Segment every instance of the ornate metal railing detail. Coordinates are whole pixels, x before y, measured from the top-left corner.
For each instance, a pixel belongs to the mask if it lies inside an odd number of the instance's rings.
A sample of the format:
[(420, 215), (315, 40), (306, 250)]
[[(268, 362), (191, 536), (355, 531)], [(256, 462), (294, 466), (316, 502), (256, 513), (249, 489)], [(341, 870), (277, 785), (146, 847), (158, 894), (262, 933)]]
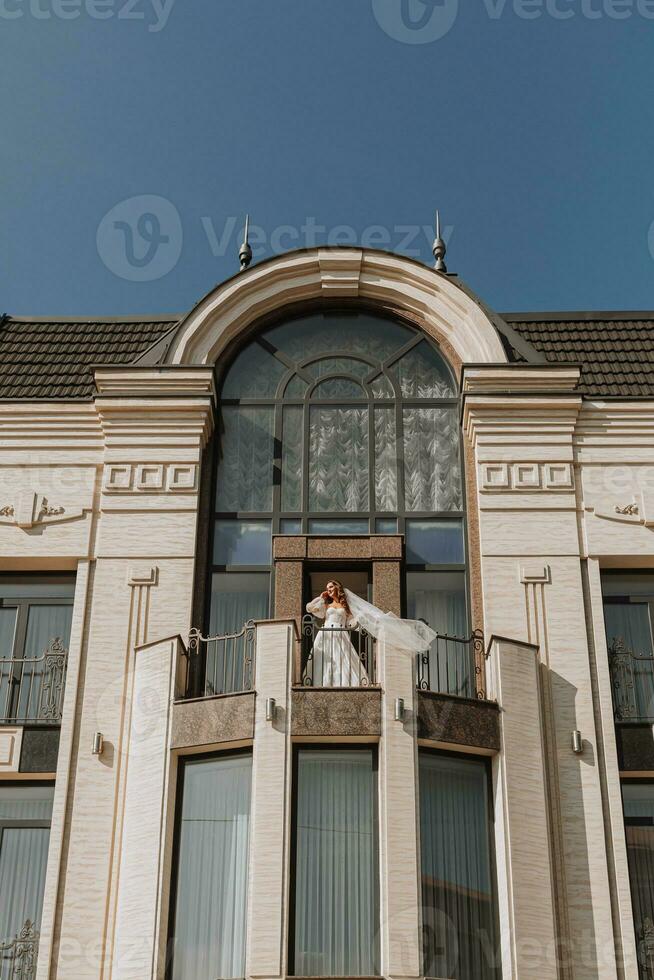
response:
[(654, 657), (637, 655), (628, 649), (623, 638), (612, 638), (608, 648), (610, 673), (613, 695), (615, 722), (649, 723), (654, 722)]
[(253, 690), (255, 657), (256, 627), (254, 621), (248, 621), (238, 633), (209, 637), (203, 636), (199, 629), (190, 630), (187, 656), (189, 661), (187, 674), (188, 678), (185, 697), (205, 697), (249, 691)]
[(359, 687), (370, 687), (377, 685), (377, 670), (374, 638), (360, 626), (335, 628), (322, 626), (308, 613), (302, 620), (302, 652), (299, 682), (306, 687)]
[(422, 690), (449, 694), (462, 697), (486, 700), (485, 669), (485, 645), (483, 631), (475, 630), (470, 637), (459, 637), (438, 633), (429, 651), (417, 655), (417, 687)]
[(17, 935), (12, 939), (0, 944), (0, 980), (35, 980), (39, 940), (39, 932), (32, 920), (27, 920)]
[(60, 724), (62, 715), (68, 654), (60, 638), (53, 638), (41, 657), (20, 659), (0, 659), (0, 723)]

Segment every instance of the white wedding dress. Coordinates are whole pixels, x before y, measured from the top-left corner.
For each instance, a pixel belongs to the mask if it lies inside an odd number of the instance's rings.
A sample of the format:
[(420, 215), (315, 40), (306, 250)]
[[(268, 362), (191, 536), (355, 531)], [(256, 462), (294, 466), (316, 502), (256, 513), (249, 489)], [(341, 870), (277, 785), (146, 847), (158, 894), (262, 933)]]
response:
[(349, 616), (344, 608), (337, 608), (329, 604), (320, 596), (307, 604), (306, 610), (317, 618), (324, 621), (324, 625), (317, 631), (312, 650), (312, 664), (308, 664), (305, 679), (309, 679), (314, 687), (357, 687), (368, 686), (370, 682), (367, 672), (358, 653), (351, 642), (348, 630), (358, 626), (357, 621), (353, 616)]

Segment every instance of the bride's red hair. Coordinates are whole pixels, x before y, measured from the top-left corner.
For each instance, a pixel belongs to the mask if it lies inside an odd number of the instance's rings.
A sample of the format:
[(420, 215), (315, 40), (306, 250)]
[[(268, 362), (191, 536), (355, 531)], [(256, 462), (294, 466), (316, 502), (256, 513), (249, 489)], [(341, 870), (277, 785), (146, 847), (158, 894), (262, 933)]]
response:
[(337, 579), (332, 579), (328, 581), (327, 585), (331, 584), (335, 586), (337, 591), (337, 600), (345, 609), (348, 615), (352, 615), (343, 585)]

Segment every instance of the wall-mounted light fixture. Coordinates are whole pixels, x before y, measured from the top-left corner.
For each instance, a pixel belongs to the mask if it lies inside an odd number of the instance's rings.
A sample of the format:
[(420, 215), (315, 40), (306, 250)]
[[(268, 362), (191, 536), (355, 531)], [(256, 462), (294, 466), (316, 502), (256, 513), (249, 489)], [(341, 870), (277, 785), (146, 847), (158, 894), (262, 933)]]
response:
[(98, 757), (102, 755), (104, 747), (104, 735), (100, 732), (96, 732), (94, 736), (93, 741), (92, 754)]
[(582, 754), (584, 750), (583, 749), (583, 741), (582, 736), (580, 731), (576, 730), (572, 732), (572, 749), (575, 754)]
[(275, 721), (276, 706), (276, 702), (275, 698), (267, 698), (266, 703), (266, 721), (271, 722)]
[(395, 698), (395, 721), (402, 722), (405, 720), (405, 703), (403, 698)]

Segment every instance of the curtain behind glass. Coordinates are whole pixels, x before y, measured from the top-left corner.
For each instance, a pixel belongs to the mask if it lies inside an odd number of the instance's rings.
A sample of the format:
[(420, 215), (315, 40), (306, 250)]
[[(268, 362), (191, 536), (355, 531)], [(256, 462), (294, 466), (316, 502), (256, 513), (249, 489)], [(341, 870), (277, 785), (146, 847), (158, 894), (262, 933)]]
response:
[(311, 511), (326, 512), (364, 512), (369, 510), (369, 466), (368, 407), (326, 407), (312, 406), (310, 412), (309, 506)]
[(368, 750), (338, 751), (300, 750), (298, 754), (295, 889), (295, 976), (379, 976), (378, 933), (378, 895), (376, 857), (375, 781), (372, 752)]
[(404, 407), (403, 412), (405, 480), (405, 506), (407, 511), (418, 512), (434, 512), (459, 511), (463, 508), (459, 448), (460, 433), (457, 408), (428, 408)]
[[(604, 611), (607, 641), (610, 655), (615, 644), (617, 653), (621, 652), (620, 643), (626, 652), (633, 654), (630, 665), (633, 675), (633, 697), (635, 703), (629, 706), (635, 708), (636, 718), (654, 718), (654, 667), (649, 607), (647, 603), (605, 603)], [(621, 697), (628, 697), (631, 689), (621, 685)], [(639, 661), (640, 657), (648, 659)]]
[[(270, 579), (268, 573), (215, 573), (212, 577), (212, 589), (210, 615), (210, 637), (216, 637), (239, 633), (249, 620), (266, 620), (269, 615), (269, 597)], [(205, 694), (222, 694), (241, 689), (244, 675), (244, 660), (247, 651), (244, 637), (225, 643), (208, 643), (206, 651), (206, 667)]]
[[(33, 604), (29, 608), (25, 645), (24, 658), (35, 663), (25, 663), (22, 668), (20, 687), (16, 717), (23, 719), (35, 719), (39, 717), (39, 707), (43, 683), (45, 662), (41, 659), (54, 640), (59, 639), (67, 651), (69, 642), (72, 617), (72, 605), (55, 605)], [(51, 679), (57, 683), (59, 675), (55, 674)]]
[(14, 641), (17, 612), (16, 608), (6, 607), (0, 607), (0, 719), (9, 717), (11, 707), (10, 702), (12, 688), (11, 681), (13, 667), (11, 662), (14, 655)]
[(274, 455), (274, 409), (270, 407), (241, 407), (225, 406), (222, 410), (224, 429), (222, 441), (222, 457), (219, 468), (216, 498), (216, 510), (223, 512), (268, 512), (272, 510), (273, 467)]
[[(429, 626), (439, 634), (455, 637), (467, 638), (469, 634), (466, 603), (465, 579), (463, 574), (411, 573), (407, 576), (407, 614), (410, 619), (425, 620)], [(469, 644), (448, 642), (437, 638), (432, 645), (429, 655), (429, 690), (469, 697), (474, 697), (474, 673), (473, 652)]]
[(497, 976), (495, 957), (498, 953), (495, 929), (494, 890), (492, 886), (486, 768), (481, 762), (448, 758), (421, 752), (419, 764), (420, 776), (420, 806), (424, 948), (424, 974), (429, 977), (447, 977), (456, 980), (486, 980)]
[(654, 784), (634, 784), (624, 783), (622, 787), (624, 808), (626, 837), (635, 931), (638, 952), (639, 972), (642, 980), (650, 980), (652, 974), (648, 969), (654, 969), (654, 957), (648, 953), (648, 944), (645, 940), (646, 922), (654, 923)]
[[(11, 940), (28, 920), (40, 926), (49, 839), (49, 827), (29, 827), (31, 821), (50, 821), (52, 809), (53, 787), (0, 787), (0, 943)], [(4, 820), (15, 824), (25, 821), (25, 826), (1, 827)]]
[(211, 980), (245, 977), (247, 879), (251, 781), (251, 755), (188, 762), (185, 767), (178, 865), (172, 980)]

